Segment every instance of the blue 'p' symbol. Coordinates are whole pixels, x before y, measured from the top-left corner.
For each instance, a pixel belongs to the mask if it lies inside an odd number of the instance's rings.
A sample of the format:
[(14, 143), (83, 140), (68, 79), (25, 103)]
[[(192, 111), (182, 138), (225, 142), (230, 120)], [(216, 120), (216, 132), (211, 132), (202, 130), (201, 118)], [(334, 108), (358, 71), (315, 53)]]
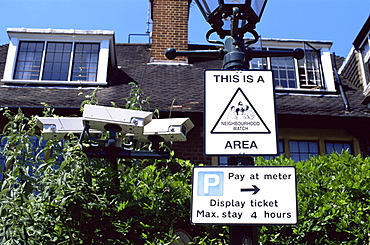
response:
[(198, 196), (223, 196), (223, 192), (224, 174), (223, 172), (216, 172), (209, 171), (205, 172), (198, 172), (198, 191), (197, 189)]

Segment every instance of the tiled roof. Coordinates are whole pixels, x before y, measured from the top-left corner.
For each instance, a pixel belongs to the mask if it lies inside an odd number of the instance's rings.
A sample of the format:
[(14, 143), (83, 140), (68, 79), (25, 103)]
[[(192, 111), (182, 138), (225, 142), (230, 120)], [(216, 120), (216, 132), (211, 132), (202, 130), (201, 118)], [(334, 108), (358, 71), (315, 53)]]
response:
[[(116, 44), (116, 50), (117, 60), (119, 69), (110, 71), (107, 87), (101, 87), (98, 94), (99, 104), (109, 106), (111, 101), (122, 107), (125, 103), (124, 98), (129, 96), (130, 87), (129, 82), (136, 82), (149, 98), (152, 107), (167, 111), (202, 112), (204, 96), (203, 75), (204, 69), (219, 69), (223, 62), (219, 60), (208, 61), (192, 59), (189, 65), (157, 65), (148, 63), (151, 51), (150, 44)], [(343, 100), (339, 93), (324, 94), (294, 94), (277, 91), (276, 104), (278, 114), (291, 115), (306, 115), (352, 117), (370, 117), (366, 107), (360, 103), (364, 98), (360, 91), (343, 81), (344, 87), (352, 110), (348, 114), (344, 109)], [(17, 107), (43, 107), (39, 102), (44, 102), (54, 107), (65, 108), (79, 108), (80, 103), (84, 100), (84, 96), (78, 94), (91, 94), (94, 88), (80, 88), (15, 86), (0, 84), (0, 106)], [(7, 45), (0, 46), (0, 77), (2, 77), (4, 67)]]
[(337, 94), (315, 95), (304, 95), (298, 94), (277, 93), (276, 98), (277, 114), (301, 115), (324, 116), (364, 117), (370, 117), (366, 107), (361, 104), (363, 97), (361, 93), (351, 88), (344, 86), (346, 91), (346, 95), (349, 101), (350, 108), (351, 108), (350, 112), (346, 112), (343, 100), (341, 95)]

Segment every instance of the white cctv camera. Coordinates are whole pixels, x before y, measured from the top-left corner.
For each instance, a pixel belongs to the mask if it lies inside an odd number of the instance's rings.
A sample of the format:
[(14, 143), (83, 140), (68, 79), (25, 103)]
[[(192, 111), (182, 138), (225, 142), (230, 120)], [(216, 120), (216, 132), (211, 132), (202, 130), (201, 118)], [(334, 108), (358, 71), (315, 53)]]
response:
[(109, 125), (116, 125), (120, 127), (123, 133), (130, 133), (135, 135), (139, 134), (143, 134), (144, 126), (148, 124), (152, 119), (152, 113), (148, 112), (133, 110), (117, 108), (100, 106), (92, 105), (84, 105), (83, 118), (84, 122), (88, 124), (91, 129), (103, 130), (108, 130), (106, 126)]
[[(195, 126), (189, 118), (167, 118), (165, 119), (153, 119), (151, 122), (144, 126), (144, 131), (142, 135), (134, 135), (134, 139), (143, 142), (147, 142), (152, 141), (151, 138), (153, 136), (160, 136), (163, 141), (167, 142), (172, 141), (176, 142), (177, 141), (187, 141), (186, 134)], [(131, 135), (126, 135), (129, 136)]]
[[(67, 134), (70, 133), (81, 134), (83, 130), (84, 125), (83, 124), (83, 117), (37, 117), (37, 126), (42, 130), (41, 134), (44, 140), (62, 140), (66, 139)], [(91, 130), (89, 134), (96, 135), (100, 135), (102, 132), (98, 130)]]

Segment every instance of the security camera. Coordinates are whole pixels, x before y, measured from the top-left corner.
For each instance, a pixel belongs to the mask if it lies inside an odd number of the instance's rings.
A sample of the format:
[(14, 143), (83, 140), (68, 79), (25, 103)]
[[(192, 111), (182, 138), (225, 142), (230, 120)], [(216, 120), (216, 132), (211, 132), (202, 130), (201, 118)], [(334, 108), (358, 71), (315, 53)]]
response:
[(130, 133), (135, 135), (143, 133), (144, 127), (146, 125), (152, 120), (152, 113), (150, 112), (108, 107), (92, 105), (85, 105), (83, 113), (83, 119), (85, 123), (88, 123), (90, 128), (105, 131), (103, 130), (108, 130), (107, 126), (115, 125), (120, 127), (123, 133)]
[[(83, 117), (37, 117), (37, 126), (42, 130), (41, 134), (44, 140), (65, 140), (68, 133), (81, 134), (83, 130)], [(101, 134), (102, 132), (98, 130), (90, 130), (90, 134), (97, 136)]]
[(144, 126), (144, 131), (142, 135), (134, 135), (134, 139), (143, 142), (148, 142), (153, 141), (153, 136), (157, 136), (161, 137), (161, 141), (167, 141), (165, 142), (174, 141), (187, 141), (186, 134), (195, 126), (189, 118), (167, 118), (165, 119), (153, 119), (151, 122)]

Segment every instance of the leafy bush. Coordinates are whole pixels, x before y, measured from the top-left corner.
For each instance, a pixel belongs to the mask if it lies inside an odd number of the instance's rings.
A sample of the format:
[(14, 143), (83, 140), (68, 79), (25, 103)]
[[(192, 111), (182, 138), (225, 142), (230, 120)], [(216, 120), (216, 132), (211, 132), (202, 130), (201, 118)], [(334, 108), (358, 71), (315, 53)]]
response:
[(188, 161), (173, 158), (162, 160), (144, 160), (122, 159), (119, 163), (119, 188), (111, 181), (117, 174), (108, 161), (103, 159), (89, 159), (83, 152), (77, 138), (62, 142), (50, 141), (44, 146), (35, 147), (35, 118), (27, 118), (20, 110), (16, 115), (5, 109), (9, 122), (4, 131), (5, 148), (3, 152), (6, 160), (6, 166), (0, 192), (0, 244), (168, 244), (175, 239), (174, 230), (181, 228), (187, 231), (200, 244), (217, 244), (219, 232), (222, 232), (222, 228), (191, 226), (189, 220), (192, 164)]
[[(4, 127), (1, 139), (6, 143), (1, 153), (5, 158), (5, 168), (0, 188), (0, 244), (8, 245), (21, 244), (169, 244), (177, 239), (175, 233), (176, 229), (183, 229), (193, 237), (195, 244), (215, 244), (224, 243), (224, 228), (211, 226), (190, 226), (190, 194), (191, 190), (190, 177), (193, 165), (189, 161), (173, 158), (173, 152), (170, 159), (152, 160), (118, 159), (118, 172), (108, 159), (89, 159), (83, 151), (84, 143), (80, 144), (79, 140), (72, 135), (65, 142), (49, 141), (44, 145), (36, 133), (36, 117), (25, 117), (21, 109), (14, 113), (4, 107), (3, 114), (8, 120), (8, 124)], [(149, 102), (137, 85), (132, 84), (131, 98), (126, 98), (126, 109), (142, 109)], [(92, 95), (86, 95), (83, 104), (98, 104), (96, 89)], [(53, 108), (45, 104), (43, 116), (55, 116)], [(114, 180), (118, 175), (119, 185)], [(134, 146), (138, 149), (148, 146)], [(161, 145), (169, 150), (169, 146)]]
[(268, 161), (261, 159), (257, 160), (258, 165), (296, 165), (298, 188), (298, 213), (299, 211), (298, 224), (295, 226), (276, 226), (262, 227), (260, 230), (262, 244), (336, 244), (369, 244), (370, 222), (370, 159), (359, 156), (352, 156), (347, 151), (340, 154), (332, 153), (334, 154), (314, 157), (306, 161), (301, 161), (297, 163), (289, 159), (281, 157)]

